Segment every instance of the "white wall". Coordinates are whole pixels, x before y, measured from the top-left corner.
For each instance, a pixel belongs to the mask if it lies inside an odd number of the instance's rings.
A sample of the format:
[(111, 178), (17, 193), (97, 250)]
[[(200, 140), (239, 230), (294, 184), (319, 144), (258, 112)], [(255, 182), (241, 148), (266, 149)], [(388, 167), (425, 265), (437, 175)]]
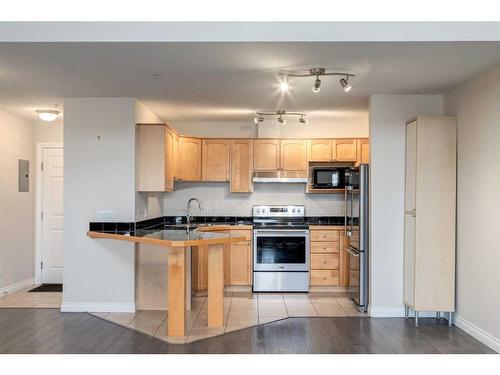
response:
[(375, 316), (402, 316), (404, 310), (403, 305), (403, 267), (404, 209), (405, 153), (405, 125), (408, 120), (419, 115), (443, 115), (443, 95), (371, 95), (370, 100), (370, 198), (371, 202), (370, 221), (370, 315)]
[(55, 121), (51, 122), (46, 122), (39, 120), (34, 123), (34, 143), (63, 143), (63, 120), (60, 114)]
[(108, 210), (115, 211), (117, 220), (133, 221), (135, 217), (135, 100), (131, 98), (64, 98), (64, 174), (64, 213), (65, 217), (64, 240), (64, 276), (63, 311), (133, 311), (135, 307), (134, 302), (134, 244), (126, 242), (90, 239), (86, 235), (89, 221), (97, 220), (97, 210)]
[(457, 116), (458, 122), (457, 225), (457, 293), (456, 297), (457, 309), (456, 324), (500, 352), (500, 221), (498, 214), (500, 207), (500, 153), (500, 65), (453, 90), (445, 96), (445, 114)]
[[(0, 291), (10, 291), (18, 284), (33, 278), (34, 242), (34, 186), (33, 179), (34, 175), (33, 160), (33, 123), (0, 110), (0, 240)], [(18, 159), (30, 160), (30, 183), (29, 192), (18, 192)]]
[(186, 204), (189, 198), (196, 197), (202, 201), (204, 210), (200, 212), (195, 204), (192, 205), (192, 214), (196, 216), (251, 216), (251, 209), (253, 205), (268, 204), (290, 204), (305, 205), (307, 216), (344, 216), (344, 196), (340, 194), (305, 194), (305, 184), (254, 184), (254, 194), (243, 194), (229, 193), (229, 183), (192, 183), (184, 182), (175, 184), (176, 191), (164, 194), (164, 216), (186, 215)]

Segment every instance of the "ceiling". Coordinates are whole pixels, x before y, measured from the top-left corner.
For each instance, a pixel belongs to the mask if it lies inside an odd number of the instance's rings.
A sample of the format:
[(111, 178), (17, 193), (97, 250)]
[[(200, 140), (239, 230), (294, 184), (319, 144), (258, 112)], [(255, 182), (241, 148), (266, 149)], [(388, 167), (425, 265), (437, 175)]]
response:
[[(440, 94), (491, 67), (500, 63), (500, 44), (493, 42), (471, 42), (325, 43), (306, 42), (302, 43), (0, 43), (0, 108), (25, 117), (35, 118), (35, 109), (62, 105), (62, 97), (86, 96), (136, 97), (163, 119), (173, 124), (177, 122), (252, 122), (255, 110), (273, 110), (302, 111), (308, 113), (310, 120), (324, 121), (367, 112), (369, 94)], [(352, 92), (344, 93), (338, 82), (339, 77), (324, 77), (320, 93), (315, 95), (311, 89), (313, 78), (292, 78), (290, 92), (285, 95), (279, 91), (277, 76), (279, 70), (309, 69), (313, 67), (322, 67), (355, 74)], [(154, 80), (151, 73), (160, 73), (160, 79)]]

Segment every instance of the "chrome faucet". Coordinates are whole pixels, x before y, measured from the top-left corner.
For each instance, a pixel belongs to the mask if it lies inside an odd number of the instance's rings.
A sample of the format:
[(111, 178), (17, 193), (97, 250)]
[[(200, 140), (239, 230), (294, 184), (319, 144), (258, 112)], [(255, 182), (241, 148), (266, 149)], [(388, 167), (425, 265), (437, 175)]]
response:
[(191, 212), (190, 205), (191, 207), (191, 202), (196, 201), (201, 212), (203, 209), (202, 204), (200, 200), (196, 198), (190, 198), (187, 203), (186, 212), (186, 222), (188, 226), (190, 225), (192, 217)]

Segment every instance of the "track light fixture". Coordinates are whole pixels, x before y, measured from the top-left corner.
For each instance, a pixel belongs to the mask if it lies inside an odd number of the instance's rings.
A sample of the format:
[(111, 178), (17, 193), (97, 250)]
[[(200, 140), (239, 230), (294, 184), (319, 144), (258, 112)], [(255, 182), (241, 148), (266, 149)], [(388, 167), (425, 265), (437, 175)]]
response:
[(350, 73), (336, 72), (330, 72), (323, 68), (314, 68), (307, 71), (297, 71), (281, 72), (279, 77), (283, 77), (281, 82), (280, 87), (283, 82), (286, 82), (286, 90), (288, 90), (290, 82), (289, 83), (288, 77), (316, 77), (312, 89), (313, 93), (319, 93), (322, 82), (320, 78), (322, 76), (340, 76), (345, 77), (339, 80), (341, 86), (345, 92), (349, 92), (352, 87), (348, 82), (350, 77), (354, 77), (355, 75)]
[(306, 114), (305, 113), (297, 112), (287, 112), (284, 110), (280, 110), (276, 111), (266, 112), (262, 111), (256, 112), (256, 116), (254, 119), (255, 124), (262, 123), (264, 120), (264, 116), (277, 116), (277, 120), (280, 124), (285, 125), (287, 122), (284, 116), (298, 116), (300, 120), (298, 120), (300, 124), (307, 124)]

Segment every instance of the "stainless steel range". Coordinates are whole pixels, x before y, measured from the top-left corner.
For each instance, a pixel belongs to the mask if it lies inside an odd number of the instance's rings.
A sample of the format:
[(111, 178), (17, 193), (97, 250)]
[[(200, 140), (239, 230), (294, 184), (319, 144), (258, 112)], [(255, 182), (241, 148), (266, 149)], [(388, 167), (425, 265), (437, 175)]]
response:
[(310, 250), (308, 226), (304, 220), (305, 212), (304, 206), (282, 206), (273, 205), (269, 206), (253, 206), (254, 239), (253, 243), (254, 248), (253, 291), (260, 292), (307, 292), (309, 287), (309, 254)]

